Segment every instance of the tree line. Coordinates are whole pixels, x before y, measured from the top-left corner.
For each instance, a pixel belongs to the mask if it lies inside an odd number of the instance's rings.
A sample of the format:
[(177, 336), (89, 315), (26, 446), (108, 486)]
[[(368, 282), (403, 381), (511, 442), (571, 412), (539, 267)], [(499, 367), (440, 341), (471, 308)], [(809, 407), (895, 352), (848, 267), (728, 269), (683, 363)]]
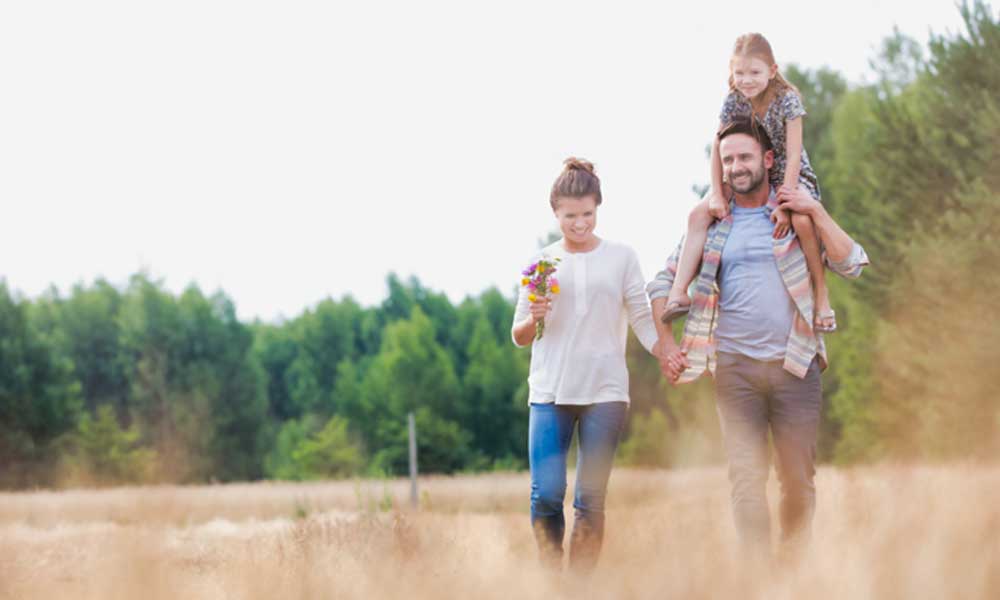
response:
[(278, 324), (239, 322), (232, 300), (221, 292), (208, 296), (193, 285), (176, 297), (146, 274), (137, 274), (122, 290), (104, 281), (76, 286), (65, 296), (54, 289), (35, 301), (18, 298), (0, 284), (0, 468), (5, 486), (79, 482), (247, 480), (264, 477), (300, 479), (370, 473), (402, 473), (407, 467), (406, 413), (415, 411), (422, 469), (429, 472), (523, 467), (526, 433), (526, 353), (513, 347), (508, 338), (513, 302), (494, 288), (454, 306), (445, 295), (427, 290), (417, 281), (388, 276), (389, 295), (380, 306), (365, 308), (349, 297), (325, 300), (294, 319)]

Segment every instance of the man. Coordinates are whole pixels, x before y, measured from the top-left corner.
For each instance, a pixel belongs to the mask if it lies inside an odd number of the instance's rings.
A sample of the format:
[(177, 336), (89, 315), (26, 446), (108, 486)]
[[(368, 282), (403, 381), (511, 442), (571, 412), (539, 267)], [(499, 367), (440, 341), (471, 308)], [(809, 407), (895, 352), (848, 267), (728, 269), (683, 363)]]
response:
[[(655, 319), (660, 340), (658, 354), (664, 374), (674, 383), (690, 382), (709, 369), (715, 377), (717, 407), (728, 460), (734, 517), (741, 538), (749, 550), (770, 553), (770, 522), (765, 490), (769, 471), (768, 430), (772, 434), (781, 493), (780, 513), (782, 542), (804, 542), (808, 539), (815, 502), (814, 463), (822, 399), (820, 372), (827, 364), (822, 335), (813, 331), (813, 298), (805, 258), (793, 233), (774, 240), (770, 213), (779, 207), (811, 216), (825, 250), (826, 265), (841, 276), (856, 278), (868, 261), (864, 251), (832, 220), (822, 205), (802, 190), (777, 193), (769, 187), (768, 172), (774, 160), (767, 134), (748, 119), (736, 119), (718, 133), (724, 176), (732, 189), (731, 214), (710, 227), (681, 346), (677, 346), (668, 326)], [(661, 315), (676, 272), (680, 245), (647, 288), (654, 315)]]

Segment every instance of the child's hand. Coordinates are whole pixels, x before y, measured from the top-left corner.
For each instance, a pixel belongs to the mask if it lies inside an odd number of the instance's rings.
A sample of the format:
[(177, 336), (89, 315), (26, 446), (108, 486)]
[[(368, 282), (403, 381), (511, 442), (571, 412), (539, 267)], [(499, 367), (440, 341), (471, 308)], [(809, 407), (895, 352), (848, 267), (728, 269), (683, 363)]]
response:
[(773, 235), (774, 239), (782, 239), (789, 233), (791, 226), (791, 220), (787, 211), (777, 207), (771, 214), (770, 218), (775, 224)]
[(729, 210), (729, 206), (721, 194), (716, 193), (712, 193), (709, 198), (708, 205), (709, 214), (714, 218), (720, 220), (725, 218), (728, 214)]

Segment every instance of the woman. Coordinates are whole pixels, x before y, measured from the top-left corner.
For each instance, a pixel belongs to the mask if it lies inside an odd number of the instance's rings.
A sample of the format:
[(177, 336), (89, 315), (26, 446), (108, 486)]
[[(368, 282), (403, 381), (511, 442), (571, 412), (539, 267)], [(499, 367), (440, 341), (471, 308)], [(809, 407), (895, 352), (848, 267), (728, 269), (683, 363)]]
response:
[[(529, 460), (531, 475), (531, 520), (543, 563), (561, 567), (564, 530), (563, 502), (566, 488), (566, 461), (574, 427), (579, 428), (574, 530), (570, 542), (570, 567), (585, 572), (595, 565), (603, 537), (606, 488), (620, 433), (626, 419), (629, 400), (625, 350), (629, 323), (645, 348), (652, 352), (657, 336), (644, 288), (644, 281), (635, 251), (627, 246), (596, 237), (597, 210), (602, 202), (600, 182), (591, 163), (571, 157), (551, 188), (550, 203), (564, 238), (543, 249), (543, 254), (557, 262), (560, 293), (554, 297), (537, 297), (524, 287), (519, 295), (512, 331), (513, 342), (519, 346), (532, 345), (529, 385)], [(534, 341), (537, 323), (544, 319), (544, 336)]]

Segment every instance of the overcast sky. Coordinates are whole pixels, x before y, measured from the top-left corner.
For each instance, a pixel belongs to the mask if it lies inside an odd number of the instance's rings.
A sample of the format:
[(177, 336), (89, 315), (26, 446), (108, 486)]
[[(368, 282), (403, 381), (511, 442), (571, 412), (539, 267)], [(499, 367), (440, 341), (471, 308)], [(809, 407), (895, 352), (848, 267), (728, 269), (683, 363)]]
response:
[(27, 297), (102, 276), (120, 285), (142, 268), (177, 292), (193, 281), (208, 293), (221, 288), (234, 299), (242, 319), (293, 317), (325, 297), (350, 294), (366, 306), (383, 300), (387, 272), (416, 276), (429, 288), (445, 291), (455, 301), (493, 285), (512, 290), (521, 267), (554, 223), (547, 192), (567, 155), (593, 160), (605, 186), (597, 233), (637, 248), (647, 278), (656, 271), (682, 231), (685, 215), (695, 200), (690, 187), (709, 179), (704, 150), (716, 125), (732, 43), (741, 32), (760, 31), (771, 40), (779, 65), (831, 66), (855, 83), (871, 77), (867, 62), (894, 25), (917, 40), (962, 27), (958, 9), (951, 1), (729, 2), (414, 2), (108, 1), (4, 2), (0, 11), (0, 196), (5, 215), (0, 243), (0, 277)]

